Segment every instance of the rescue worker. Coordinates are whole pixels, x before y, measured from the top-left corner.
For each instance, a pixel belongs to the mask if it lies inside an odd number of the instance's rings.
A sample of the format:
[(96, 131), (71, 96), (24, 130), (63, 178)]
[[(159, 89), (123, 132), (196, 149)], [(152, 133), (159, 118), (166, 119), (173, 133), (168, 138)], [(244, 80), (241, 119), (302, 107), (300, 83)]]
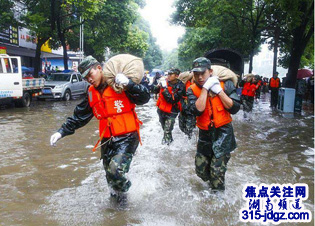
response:
[(85, 125), (95, 116), (99, 121), (99, 129), (101, 144), (101, 157), (106, 174), (106, 177), (110, 190), (112, 196), (118, 199), (123, 197), (130, 187), (132, 183), (124, 176), (129, 170), (131, 162), (139, 143), (139, 123), (141, 123), (138, 119), (135, 110), (135, 104), (141, 105), (146, 103), (150, 100), (150, 95), (148, 89), (142, 85), (136, 84), (122, 73), (117, 74), (115, 78), (115, 82), (124, 86), (125, 91), (119, 94), (114, 91), (111, 87), (107, 85), (101, 65), (94, 57), (88, 55), (80, 64), (78, 68), (83, 78), (91, 84), (89, 88), (88, 94), (84, 100), (75, 107), (73, 116), (68, 118), (58, 131), (52, 135), (50, 141), (51, 145), (55, 145), (58, 140), (63, 137), (74, 134), (74, 131)]
[(275, 108), (277, 107), (278, 101), (278, 97), (279, 89), (281, 85), (280, 83), (280, 79), (278, 77), (279, 72), (275, 72), (272, 78), (270, 79), (269, 84), (269, 88), (271, 91), (271, 102), (270, 107)]
[(191, 139), (193, 130), (196, 126), (196, 118), (190, 111), (188, 107), (187, 92), (187, 91), (191, 84), (193, 84), (193, 78), (192, 78), (185, 83), (185, 94), (184, 92), (183, 97), (180, 101), (182, 108), (179, 115), (179, 127), (181, 131), (185, 133), (188, 137), (188, 139)]
[(248, 114), (252, 111), (255, 97), (256, 91), (260, 84), (256, 82), (256, 78), (253, 76), (249, 75), (246, 79), (246, 80), (243, 86), (241, 98), (241, 102), (243, 106), (244, 116), (244, 118), (247, 118)]
[(199, 136), (197, 146), (197, 151), (195, 157), (195, 166), (196, 174), (204, 181), (209, 182), (210, 188), (214, 191), (223, 191), (225, 188), (225, 174), (227, 170), (227, 164), (231, 156), (230, 154), (236, 147), (236, 142), (233, 130), (231, 114), (236, 114), (240, 108), (240, 101), (236, 92), (236, 88), (231, 80), (219, 81), (218, 77), (212, 75), (211, 63), (210, 60), (204, 57), (200, 57), (193, 61), (193, 70), (195, 83), (188, 88), (187, 94), (189, 107), (192, 113), (197, 116), (197, 126), (199, 129)]
[(158, 108), (157, 112), (159, 116), (159, 120), (162, 126), (164, 133), (162, 141), (162, 144), (166, 144), (169, 145), (173, 140), (172, 133), (173, 127), (174, 129), (175, 120), (177, 116), (181, 109), (180, 101), (184, 95), (185, 89), (184, 85), (178, 78), (180, 71), (177, 69), (173, 68), (168, 71), (167, 81), (162, 77), (159, 84), (155, 89), (155, 93), (159, 93), (159, 97), (156, 104)]
[(158, 86), (159, 82), (159, 81), (162, 76), (159, 72), (156, 72), (155, 76), (153, 77), (152, 90), (151, 90), (153, 94), (153, 99), (156, 100), (157, 100), (157, 93), (155, 91), (155, 87)]

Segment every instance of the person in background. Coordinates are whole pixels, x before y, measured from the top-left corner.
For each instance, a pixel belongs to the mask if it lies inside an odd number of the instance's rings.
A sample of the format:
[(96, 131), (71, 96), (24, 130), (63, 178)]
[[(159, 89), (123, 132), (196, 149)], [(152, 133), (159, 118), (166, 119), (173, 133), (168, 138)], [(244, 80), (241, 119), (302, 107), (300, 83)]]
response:
[(210, 187), (214, 192), (219, 191), (224, 191), (225, 187), (225, 174), (227, 170), (227, 165), (231, 156), (230, 154), (236, 147), (236, 142), (233, 129), (231, 114), (236, 114), (240, 108), (240, 101), (233, 82), (229, 79), (225, 81), (219, 81), (218, 77), (212, 75), (211, 61), (204, 57), (199, 57), (193, 61), (194, 84), (187, 89), (188, 103), (190, 110), (197, 118), (197, 126), (199, 129), (199, 134), (195, 159), (196, 174), (204, 181), (208, 182)]
[(264, 77), (263, 80), (262, 84), (262, 88), (263, 94), (268, 93), (269, 92), (268, 83), (268, 78)]
[(103, 71), (100, 63), (91, 56), (87, 56), (80, 64), (78, 68), (83, 78), (91, 84), (88, 92), (84, 100), (76, 106), (72, 117), (68, 117), (66, 121), (57, 132), (52, 135), (50, 141), (50, 145), (55, 146), (58, 140), (66, 136), (74, 134), (76, 130), (84, 126), (95, 116), (99, 121), (99, 128), (101, 147), (101, 157), (106, 174), (106, 178), (109, 188), (111, 196), (117, 198), (118, 201), (124, 198), (131, 185), (131, 181), (124, 176), (129, 170), (132, 159), (138, 146), (140, 137), (139, 132), (140, 122), (135, 111), (135, 104), (141, 105), (146, 103), (150, 100), (150, 95), (148, 89), (142, 85), (135, 83), (123, 74), (119, 72), (115, 77), (115, 83), (119, 85), (123, 85), (125, 91), (121, 93), (117, 93), (106, 83)]
[(275, 72), (273, 76), (269, 81), (269, 88), (271, 91), (270, 107), (276, 109), (278, 102), (278, 97), (279, 89), (281, 85), (280, 80), (278, 77), (279, 72)]
[(140, 84), (142, 84), (144, 86), (148, 89), (149, 89), (149, 81), (150, 83), (148, 76), (147, 78), (147, 73), (144, 73), (144, 75)]
[(168, 71), (167, 81), (163, 76), (160, 80), (160, 84), (155, 88), (155, 93), (159, 93), (159, 97), (156, 104), (158, 108), (157, 112), (159, 116), (159, 120), (162, 126), (164, 133), (162, 141), (162, 144), (166, 144), (168, 145), (173, 142), (172, 131), (174, 127), (175, 121), (176, 118), (181, 109), (180, 101), (185, 93), (185, 86), (178, 78), (180, 72), (177, 68), (173, 68)]
[(159, 82), (159, 81), (162, 76), (159, 72), (156, 72), (155, 76), (153, 78), (153, 82), (151, 88), (151, 90), (153, 94), (153, 99), (155, 100), (157, 99), (157, 95), (155, 91), (157, 86), (158, 86)]
[(243, 106), (244, 116), (245, 119), (248, 118), (250, 112), (252, 111), (255, 97), (256, 91), (259, 85), (256, 80), (256, 77), (250, 74), (245, 78), (244, 86), (243, 84), (243, 86), (241, 98), (241, 102)]

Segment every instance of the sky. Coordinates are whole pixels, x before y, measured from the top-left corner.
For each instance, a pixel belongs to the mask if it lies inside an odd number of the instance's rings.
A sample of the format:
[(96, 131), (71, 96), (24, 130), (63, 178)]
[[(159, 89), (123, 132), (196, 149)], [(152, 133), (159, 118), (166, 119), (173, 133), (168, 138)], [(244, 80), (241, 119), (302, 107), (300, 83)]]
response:
[(157, 39), (157, 43), (162, 50), (172, 51), (171, 50), (178, 47), (177, 41), (179, 37), (180, 37), (184, 34), (185, 30), (183, 27), (171, 25), (169, 24), (171, 14), (176, 10), (172, 6), (175, 0), (146, 0), (146, 6), (142, 9), (139, 10), (143, 18), (149, 22), (153, 36)]

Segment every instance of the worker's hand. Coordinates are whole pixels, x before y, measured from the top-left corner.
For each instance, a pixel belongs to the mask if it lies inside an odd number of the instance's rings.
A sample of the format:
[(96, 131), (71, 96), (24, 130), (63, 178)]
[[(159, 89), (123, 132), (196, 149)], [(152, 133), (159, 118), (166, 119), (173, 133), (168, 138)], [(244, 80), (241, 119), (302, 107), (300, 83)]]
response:
[(127, 85), (129, 82), (128, 76), (127, 78), (123, 73), (118, 73), (115, 78), (115, 80), (116, 84), (120, 85), (120, 84), (124, 86), (128, 86)]
[(50, 141), (51, 146), (56, 146), (56, 142), (60, 139), (61, 139), (62, 135), (58, 132), (55, 133), (51, 136)]
[(166, 88), (167, 87), (167, 83), (165, 78), (163, 77), (162, 77), (159, 82), (160, 82), (160, 86), (163, 88)]
[(222, 87), (221, 87), (220, 83), (215, 83), (210, 89), (213, 93), (218, 94), (222, 91)]
[(209, 77), (203, 86), (203, 88), (204, 88), (209, 91), (210, 88), (215, 84), (220, 84), (220, 83), (217, 76), (211, 76), (213, 77)]

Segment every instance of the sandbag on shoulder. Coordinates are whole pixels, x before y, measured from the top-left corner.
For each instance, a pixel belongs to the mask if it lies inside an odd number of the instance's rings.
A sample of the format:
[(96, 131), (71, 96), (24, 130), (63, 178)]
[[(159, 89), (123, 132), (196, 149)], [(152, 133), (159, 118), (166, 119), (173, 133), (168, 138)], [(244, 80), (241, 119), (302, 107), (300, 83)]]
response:
[(134, 82), (138, 84), (140, 83), (143, 77), (144, 71), (144, 67), (142, 59), (132, 55), (128, 54), (120, 54), (111, 58), (105, 63), (103, 67), (103, 71), (105, 76), (105, 80), (116, 92), (120, 93), (124, 90), (122, 85), (117, 85), (115, 82), (115, 77), (118, 73), (122, 73), (132, 80)]
[(193, 72), (187, 71), (180, 73), (179, 78), (178, 76), (179, 81), (180, 79), (185, 85), (187, 81), (192, 79), (193, 75)]
[(211, 68), (213, 71), (212, 75), (218, 76), (219, 80), (222, 81), (230, 80), (234, 83), (235, 87), (236, 87), (238, 80), (237, 75), (231, 70), (225, 67), (218, 65), (212, 65)]
[(250, 73), (245, 75), (244, 76), (244, 80), (245, 78), (246, 82), (251, 82), (252, 78), (256, 77), (254, 76), (256, 75)]

